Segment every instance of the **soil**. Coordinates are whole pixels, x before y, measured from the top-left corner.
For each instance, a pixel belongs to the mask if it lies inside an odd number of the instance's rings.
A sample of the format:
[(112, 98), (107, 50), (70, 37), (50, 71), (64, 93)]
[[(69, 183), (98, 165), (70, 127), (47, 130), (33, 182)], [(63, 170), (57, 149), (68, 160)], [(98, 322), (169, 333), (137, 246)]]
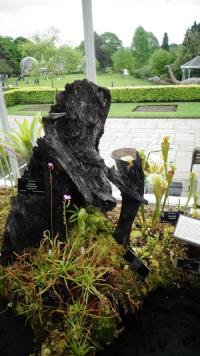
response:
[(177, 105), (145, 105), (143, 106), (138, 106), (132, 111), (141, 112), (173, 112), (177, 110)]
[(12, 310), (7, 307), (7, 302), (0, 298), (0, 356), (28, 356), (33, 351), (33, 347), (34, 337), (33, 332), (28, 324), (25, 325), (25, 320), (20, 317), (16, 317), (12, 311)]
[(159, 289), (149, 294), (144, 301), (143, 306), (132, 318), (126, 318), (126, 325), (124, 331), (114, 344), (111, 345), (102, 351), (97, 353), (97, 356), (186, 356), (199, 356), (200, 344), (200, 340), (199, 336), (200, 330), (200, 306), (199, 301), (200, 289), (187, 286), (181, 288), (177, 286), (172, 288)]

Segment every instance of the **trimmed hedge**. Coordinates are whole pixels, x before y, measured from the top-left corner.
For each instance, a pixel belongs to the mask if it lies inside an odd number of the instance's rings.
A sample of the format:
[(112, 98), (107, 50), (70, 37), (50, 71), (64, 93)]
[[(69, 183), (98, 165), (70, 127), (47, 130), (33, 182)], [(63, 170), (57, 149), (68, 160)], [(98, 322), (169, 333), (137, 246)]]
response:
[(17, 89), (9, 90), (4, 93), (5, 101), (7, 106), (11, 106), (19, 104), (40, 104), (53, 103), (56, 94), (56, 90), (55, 89), (47, 88), (37, 88), (39, 89), (31, 88), (23, 88), (21, 89)]
[(200, 85), (170, 85), (168, 86), (148, 86), (142, 87), (112, 88), (110, 89), (112, 97), (112, 102), (119, 103), (126, 102), (167, 102), (200, 101)]
[[(167, 86), (156, 86), (134, 87), (114, 88), (110, 88), (113, 103), (134, 102), (167, 102), (200, 101), (200, 85), (171, 85)], [(8, 106), (12, 106), (18, 104), (34, 104), (53, 103), (56, 93), (56, 89), (46, 88), (23, 88), (21, 89), (17, 89), (9, 90), (4, 93), (6, 104)]]

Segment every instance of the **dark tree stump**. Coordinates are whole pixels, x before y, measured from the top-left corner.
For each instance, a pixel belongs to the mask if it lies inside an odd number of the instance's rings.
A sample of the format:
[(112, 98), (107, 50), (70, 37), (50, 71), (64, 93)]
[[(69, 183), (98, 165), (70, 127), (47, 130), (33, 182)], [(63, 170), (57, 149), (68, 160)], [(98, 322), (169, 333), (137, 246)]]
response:
[[(127, 242), (131, 224), (140, 204), (143, 200), (144, 180), (140, 162), (138, 158), (135, 166), (122, 174), (118, 173), (114, 170), (106, 167), (104, 160), (100, 157), (98, 148), (100, 139), (104, 131), (104, 127), (110, 104), (111, 98), (109, 90), (98, 86), (93, 83), (84, 80), (65, 85), (65, 90), (57, 95), (56, 104), (52, 106), (48, 116), (43, 118), (45, 136), (37, 141), (38, 147), (34, 148), (30, 162), (24, 176), (42, 180), (44, 187), (44, 194), (28, 193), (20, 193), (12, 199), (11, 210), (6, 224), (3, 257), (4, 261), (8, 260), (13, 250), (18, 253), (28, 246), (38, 246), (45, 230), (50, 230), (52, 217), (54, 237), (57, 232), (60, 239), (65, 239), (63, 219), (63, 195), (69, 193), (72, 197), (72, 202), (80, 206), (92, 205), (98, 207), (103, 211), (111, 210), (116, 204), (112, 191), (110, 180), (120, 188), (123, 198), (123, 207), (117, 231), (115, 235), (118, 242)], [(54, 168), (49, 172), (48, 163), (52, 163)]]

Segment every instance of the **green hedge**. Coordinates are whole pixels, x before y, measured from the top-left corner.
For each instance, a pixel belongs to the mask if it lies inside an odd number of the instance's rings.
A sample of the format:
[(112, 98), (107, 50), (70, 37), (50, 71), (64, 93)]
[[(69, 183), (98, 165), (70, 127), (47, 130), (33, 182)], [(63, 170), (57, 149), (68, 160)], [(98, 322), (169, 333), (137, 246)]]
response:
[(6, 105), (9, 106), (20, 104), (40, 104), (53, 103), (56, 94), (56, 90), (55, 89), (47, 88), (41, 88), (37, 89), (33, 88), (27, 88), (23, 89), (15, 89), (7, 91), (4, 94)]
[[(114, 88), (110, 88), (112, 98), (112, 102), (121, 102), (119, 103), (128, 102), (167, 102), (200, 101), (200, 85), (185, 85), (187, 86), (179, 85), (172, 85), (168, 86), (156, 86), (134, 87)], [(10, 106), (18, 104), (34, 104), (53, 103), (55, 98), (56, 90), (49, 88), (24, 88), (20, 89), (15, 89), (4, 92), (5, 97), (6, 105)]]
[(179, 102), (188, 101), (200, 101), (200, 85), (171, 85), (169, 86), (152, 86), (124, 88), (112, 88), (110, 89), (112, 97), (112, 102), (166, 102), (181, 101)]

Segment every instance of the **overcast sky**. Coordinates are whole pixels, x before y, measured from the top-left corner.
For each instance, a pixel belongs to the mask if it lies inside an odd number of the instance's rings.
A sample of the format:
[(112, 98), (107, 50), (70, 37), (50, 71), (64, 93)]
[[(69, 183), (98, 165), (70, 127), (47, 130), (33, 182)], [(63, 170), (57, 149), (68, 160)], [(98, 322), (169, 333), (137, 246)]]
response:
[[(123, 46), (130, 46), (134, 31), (139, 25), (143, 26), (145, 30), (153, 33), (161, 44), (164, 32), (168, 32), (169, 42), (178, 44), (182, 43), (186, 29), (192, 25), (194, 21), (200, 22), (200, 0), (93, 0), (93, 24), (94, 30), (100, 34), (107, 31), (116, 33), (123, 42)], [(52, 26), (60, 30), (59, 36), (62, 42), (74, 46), (78, 45), (83, 38), (82, 9), (82, 0), (0, 0), (0, 35), (6, 36), (16, 37), (20, 36), (29, 37), (38, 31), (40, 33), (44, 33), (48, 28)]]

